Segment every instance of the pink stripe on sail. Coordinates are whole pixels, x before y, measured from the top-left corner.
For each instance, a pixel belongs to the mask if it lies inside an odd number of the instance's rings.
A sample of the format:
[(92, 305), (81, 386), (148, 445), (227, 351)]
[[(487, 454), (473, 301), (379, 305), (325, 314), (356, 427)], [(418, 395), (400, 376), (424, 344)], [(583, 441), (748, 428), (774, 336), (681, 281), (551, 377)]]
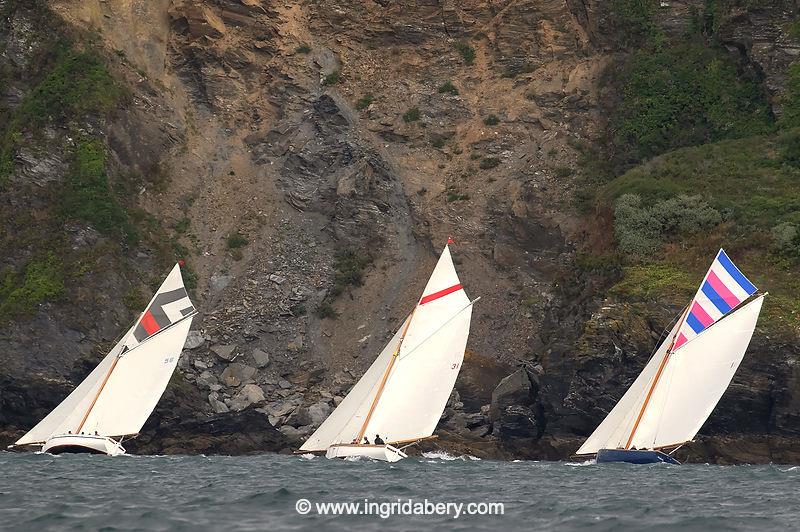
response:
[(738, 297), (734, 295), (712, 270), (708, 274), (707, 280), (712, 287), (723, 299), (731, 308), (736, 307), (741, 301)]
[(678, 336), (678, 337), (673, 348), (673, 351), (677, 349), (687, 342), (687, 340), (683, 333), (681, 332)]
[(713, 319), (697, 301), (695, 301), (692, 308), (691, 313), (693, 315), (700, 321), (705, 328), (708, 327), (714, 323)]

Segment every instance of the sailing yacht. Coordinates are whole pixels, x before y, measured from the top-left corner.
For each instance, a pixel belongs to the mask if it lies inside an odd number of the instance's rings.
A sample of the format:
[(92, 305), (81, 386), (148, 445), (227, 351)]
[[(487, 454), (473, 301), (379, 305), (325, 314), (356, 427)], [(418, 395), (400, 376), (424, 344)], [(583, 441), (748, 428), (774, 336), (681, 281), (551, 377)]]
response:
[(639, 376), (622, 398), (577, 452), (577, 456), (596, 456), (596, 462), (664, 463), (679, 464), (669, 453), (691, 441), (703, 425), (728, 387), (750, 343), (765, 296), (742, 273), (721, 248), (694, 297)]
[(42, 445), (42, 451), (53, 454), (66, 453), (87, 453), (117, 455), (126, 453), (121, 441), (124, 436), (137, 434), (152, 412), (164, 391), (176, 366), (194, 317), (197, 313), (185, 289), (179, 267), (177, 263), (148, 305), (145, 311), (99, 364), (79, 386), (47, 416), (13, 445)]
[(463, 289), (454, 267), (449, 248), (449, 239), (418, 303), (377, 358), (336, 409), (295, 453), (325, 454), (329, 458), (364, 457), (385, 461), (394, 462), (406, 457), (404, 449), (422, 440), (431, 438), (454, 386), (463, 358), (468, 337), (473, 304), (478, 300), (470, 301)]

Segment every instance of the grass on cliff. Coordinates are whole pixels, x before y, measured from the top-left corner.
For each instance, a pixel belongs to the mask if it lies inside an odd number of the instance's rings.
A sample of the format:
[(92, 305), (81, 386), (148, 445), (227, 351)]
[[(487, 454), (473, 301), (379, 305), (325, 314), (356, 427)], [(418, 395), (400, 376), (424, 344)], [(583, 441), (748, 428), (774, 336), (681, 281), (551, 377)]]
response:
[(17, 317), (30, 315), (34, 314), (38, 306), (43, 302), (57, 299), (63, 295), (65, 291), (63, 266), (60, 260), (54, 253), (50, 252), (44, 256), (30, 261), (22, 271), (18, 271), (10, 266), (5, 268), (0, 274), (0, 324)]
[(119, 238), (128, 243), (137, 243), (138, 233), (129, 218), (126, 210), (112, 189), (106, 171), (107, 150), (104, 143), (96, 139), (81, 139), (75, 147), (72, 156), (72, 163), (65, 179), (64, 193), (62, 199), (62, 213), (65, 217), (82, 220), (90, 224), (101, 233)]
[(5, 183), (13, 170), (13, 160), (15, 152), (22, 144), (27, 135), (36, 136), (43, 126), (49, 123), (63, 123), (80, 119), (88, 115), (103, 115), (114, 109), (126, 92), (112, 77), (100, 56), (90, 50), (80, 51), (63, 41), (57, 40), (49, 46), (40, 59), (42, 65), (38, 66), (45, 73), (25, 96), (18, 107), (1, 115), (0, 128), (0, 184)]
[[(800, 128), (782, 133), (721, 142), (673, 151), (637, 167), (614, 180), (604, 188), (601, 201), (614, 205), (633, 195), (640, 199), (641, 211), (616, 209), (614, 222), (618, 245), (625, 255), (621, 279), (610, 289), (610, 293), (642, 299), (667, 300), (679, 305), (685, 304), (693, 294), (718, 248), (724, 247), (743, 271), (757, 286), (771, 294), (764, 305), (762, 325), (772, 331), (797, 333), (800, 329), (800, 226)], [(700, 230), (672, 225), (672, 232), (667, 232), (668, 221), (673, 219), (690, 220), (684, 203), (679, 213), (662, 212), (664, 222), (654, 227), (643, 222), (654, 219), (652, 207), (670, 208), (681, 204), (673, 200), (680, 197), (698, 198), (703, 207), (719, 214), (714, 223)], [(652, 254), (638, 255), (624, 243), (657, 238)], [(641, 232), (630, 236), (620, 231)], [(623, 217), (633, 217), (633, 223)]]

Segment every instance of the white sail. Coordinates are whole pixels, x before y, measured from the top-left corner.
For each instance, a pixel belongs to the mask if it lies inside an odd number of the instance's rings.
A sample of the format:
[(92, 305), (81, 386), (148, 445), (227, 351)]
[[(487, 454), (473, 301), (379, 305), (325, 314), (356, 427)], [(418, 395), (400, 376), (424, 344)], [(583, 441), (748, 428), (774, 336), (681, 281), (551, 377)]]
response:
[(154, 409), (171, 378), (191, 326), (192, 318), (189, 317), (168, 328), (151, 339), (142, 343), (136, 348), (123, 354), (86, 420), (82, 430), (88, 433), (96, 432), (105, 436), (119, 436), (138, 433)]
[(763, 301), (762, 295), (726, 317), (677, 351), (670, 355), (661, 383), (655, 389), (651, 400), (652, 406), (645, 411), (631, 445), (638, 448), (652, 448), (674, 445), (689, 441), (695, 436), (710, 415), (729, 385), (742, 360), (754, 332)]
[[(124, 337), (80, 384), (77, 388), (48, 415), (14, 444), (21, 445), (37, 443), (42, 443), (54, 435), (65, 434), (69, 431), (75, 431), (80, 424), (83, 417), (90, 407), (115, 359), (123, 347)], [(132, 328), (127, 332), (129, 333), (134, 329)]]
[(370, 367), (334, 411), (307, 440), (301, 447), (300, 451), (321, 451), (335, 443), (351, 443), (359, 434), (378, 389), (383, 376), (395, 352), (409, 318), (406, 319), (403, 324)]
[(667, 336), (638, 377), (616, 405), (575, 454), (579, 455), (596, 453), (600, 448), (624, 448), (631, 433), (636, 420), (645, 400), (647, 393), (673, 337), (680, 326), (680, 321), (677, 321)]
[(37, 425), (15, 443), (19, 445), (43, 442), (55, 435), (82, 432), (96, 432), (105, 436), (119, 436), (138, 432), (161, 396), (173, 371), (191, 325), (192, 317), (196, 312), (185, 290), (178, 265), (176, 264), (141, 316), (101, 362), (73, 392)]
[(416, 308), (378, 358), (341, 404), (300, 449), (317, 451), (338, 443), (351, 443), (362, 434), (372, 441), (378, 435), (387, 442), (418, 439), (432, 434), (440, 418), (453, 387), (461, 365), (469, 332), (471, 313), (471, 303), (465, 294), (456, 273), (448, 247), (445, 248)]
[(656, 448), (672, 446), (691, 440), (706, 421), (729, 385), (745, 353), (753, 334), (763, 301), (763, 296), (759, 296), (709, 328), (678, 350), (670, 354), (659, 381), (641, 418), (629, 446), (628, 441), (641, 411), (647, 393), (680, 322), (676, 326), (625, 395), (578, 451), (578, 455), (595, 453), (602, 448)]

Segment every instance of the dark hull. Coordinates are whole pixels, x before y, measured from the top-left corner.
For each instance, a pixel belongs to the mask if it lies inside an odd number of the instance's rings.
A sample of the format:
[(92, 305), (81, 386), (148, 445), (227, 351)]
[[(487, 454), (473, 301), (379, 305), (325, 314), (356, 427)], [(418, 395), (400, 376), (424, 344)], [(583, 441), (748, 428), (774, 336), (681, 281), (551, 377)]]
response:
[(596, 463), (603, 463), (622, 462), (636, 464), (642, 464), (665, 463), (676, 465), (681, 465), (678, 461), (663, 452), (655, 450), (635, 450), (613, 449), (601, 449), (597, 452), (596, 459)]

